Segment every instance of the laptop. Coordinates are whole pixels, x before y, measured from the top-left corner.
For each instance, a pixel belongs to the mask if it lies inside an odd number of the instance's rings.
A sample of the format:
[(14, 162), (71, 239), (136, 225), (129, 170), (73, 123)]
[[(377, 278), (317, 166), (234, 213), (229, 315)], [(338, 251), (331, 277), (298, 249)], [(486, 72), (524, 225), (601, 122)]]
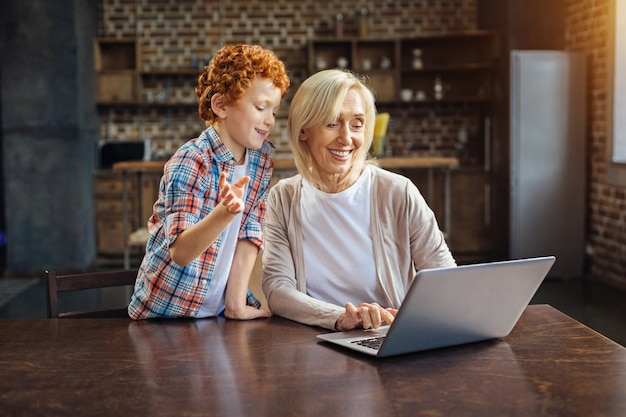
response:
[(378, 357), (385, 357), (499, 338), (509, 334), (555, 262), (555, 256), (540, 257), (466, 265), (448, 268), (427, 269), (419, 271), (404, 300), (393, 323), (376, 329), (337, 332), (317, 335), (318, 340), (339, 345), (359, 352)]

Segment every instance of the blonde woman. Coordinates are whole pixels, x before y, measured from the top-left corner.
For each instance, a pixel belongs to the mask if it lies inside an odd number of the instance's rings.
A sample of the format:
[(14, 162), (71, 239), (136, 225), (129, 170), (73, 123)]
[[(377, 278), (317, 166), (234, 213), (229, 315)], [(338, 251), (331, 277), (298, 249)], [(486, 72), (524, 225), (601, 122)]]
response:
[(293, 152), (298, 174), (277, 183), (270, 191), (266, 224), (266, 246), (263, 256), (263, 289), (272, 313), (301, 323), (339, 330), (359, 328), (375, 328), (392, 321), (418, 269), (456, 266), (455, 262), (433, 213), (416, 187), (409, 179), (377, 167), (375, 160), (368, 159), (368, 151), (372, 143), (376, 110), (373, 94), (358, 76), (348, 71), (326, 70), (313, 75), (303, 82), (291, 102), (288, 123), (290, 145)]

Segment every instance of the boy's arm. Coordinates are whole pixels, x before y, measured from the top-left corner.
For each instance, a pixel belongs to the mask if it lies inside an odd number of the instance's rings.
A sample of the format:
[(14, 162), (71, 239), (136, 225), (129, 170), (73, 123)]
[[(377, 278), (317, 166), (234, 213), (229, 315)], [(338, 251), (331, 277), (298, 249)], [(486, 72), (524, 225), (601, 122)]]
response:
[(170, 254), (172, 259), (176, 264), (184, 266), (190, 263), (195, 259), (211, 245), (224, 230), (236, 215), (229, 212), (225, 206), (218, 205), (209, 215), (193, 226), (180, 233), (170, 248)]
[(170, 248), (170, 256), (175, 263), (183, 266), (188, 264), (198, 257), (202, 253), (214, 242), (243, 208), (243, 203), (241, 197), (245, 185), (249, 181), (249, 177), (242, 177), (235, 184), (231, 185), (226, 182), (226, 176), (223, 172), (219, 177), (220, 187), (220, 193), (219, 202), (213, 210), (204, 218), (194, 225), (180, 233)]
[(249, 282), (252, 271), (258, 255), (258, 250), (257, 246), (247, 240), (239, 240), (236, 247), (225, 293), (225, 315), (227, 318), (245, 320), (271, 316), (271, 312), (246, 305)]

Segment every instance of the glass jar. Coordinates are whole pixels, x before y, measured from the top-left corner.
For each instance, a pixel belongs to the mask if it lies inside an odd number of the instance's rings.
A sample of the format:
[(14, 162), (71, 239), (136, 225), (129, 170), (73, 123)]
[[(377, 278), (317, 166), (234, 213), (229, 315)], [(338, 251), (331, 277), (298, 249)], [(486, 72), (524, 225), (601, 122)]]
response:
[(416, 70), (419, 70), (423, 68), (422, 55), (422, 50), (418, 48), (416, 48), (412, 50), (412, 68)]
[(344, 26), (343, 15), (341, 14), (337, 14), (335, 20), (335, 38), (339, 38), (343, 37), (344, 33)]
[(434, 98), (437, 100), (441, 100), (443, 97), (443, 86), (442, 81), (440, 75), (437, 75), (435, 79), (434, 88)]
[(362, 38), (366, 38), (368, 35), (369, 26), (368, 17), (368, 10), (364, 8), (360, 10), (357, 20), (358, 36)]

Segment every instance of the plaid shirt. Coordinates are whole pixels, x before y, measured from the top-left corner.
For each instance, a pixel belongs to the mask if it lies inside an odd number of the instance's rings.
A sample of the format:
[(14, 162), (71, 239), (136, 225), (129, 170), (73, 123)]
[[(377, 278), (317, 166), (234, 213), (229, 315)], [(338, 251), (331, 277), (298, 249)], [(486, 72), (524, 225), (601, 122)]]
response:
[[(159, 188), (159, 196), (153, 208), (153, 213), (148, 222), (150, 236), (128, 309), (131, 318), (138, 319), (161, 317), (195, 317), (206, 297), (215, 266), (217, 256), (222, 244), (222, 235), (202, 254), (186, 266), (180, 266), (173, 262), (169, 254), (169, 249), (180, 233), (206, 217), (217, 206), (219, 174), (223, 171), (228, 172), (227, 180), (231, 182), (236, 160), (220, 139), (213, 127), (209, 127), (198, 138), (188, 141), (166, 163)], [(247, 149), (250, 166), (250, 179), (238, 239), (248, 239), (262, 251), (264, 244), (263, 227), (265, 219), (268, 188), (274, 164), (270, 157), (271, 143), (266, 141), (260, 150)], [(261, 303), (248, 291), (248, 304), (259, 307)], [(233, 256), (233, 253), (221, 255)]]

